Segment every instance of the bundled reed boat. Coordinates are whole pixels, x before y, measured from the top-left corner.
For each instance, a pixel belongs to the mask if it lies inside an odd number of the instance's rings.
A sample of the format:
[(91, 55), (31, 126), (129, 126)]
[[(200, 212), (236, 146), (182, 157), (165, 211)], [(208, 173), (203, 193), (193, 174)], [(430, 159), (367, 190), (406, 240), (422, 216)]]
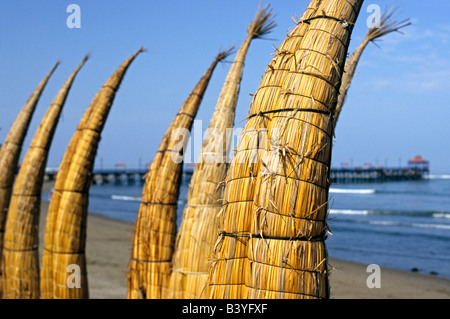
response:
[(270, 33), (275, 25), (270, 7), (258, 8), (255, 18), (248, 26), (246, 38), (237, 53), (223, 85), (203, 143), (200, 160), (196, 165), (191, 179), (187, 201), (182, 217), (182, 221), (178, 235), (173, 260), (173, 265), (169, 295), (165, 298), (205, 298), (209, 266), (215, 241), (217, 236), (218, 223), (217, 216), (221, 206), (221, 199), (223, 195), (223, 187), (222, 183), (228, 163), (228, 158), (231, 139), (231, 131), (234, 126), (235, 113), (246, 56), (252, 40), (261, 38)]
[[(116, 94), (127, 70), (138, 54), (145, 51), (141, 48), (123, 63), (111, 76), (97, 93), (82, 118), (67, 148), (58, 171), (46, 221), (41, 273), (41, 299), (80, 299), (89, 297), (85, 252), (86, 240), (87, 214), (89, 189), (92, 179), (92, 171), (96, 153), (103, 129)], [(68, 280), (72, 272), (76, 272), (77, 277), (68, 286)]]
[(160, 299), (167, 293), (172, 265), (172, 256), (174, 248), (176, 232), (177, 205), (183, 164), (184, 143), (188, 141), (186, 134), (190, 132), (195, 117), (216, 65), (230, 54), (230, 49), (219, 53), (183, 104), (165, 134), (145, 179), (142, 198), (134, 231), (128, 278), (128, 285), (127, 298), (134, 299)]
[(5, 228), (5, 232), (3, 252), (3, 298), (26, 299), (38, 299), (40, 295), (39, 281), (38, 236), (41, 195), (46, 165), (50, 148), (59, 118), (71, 87), (77, 74), (87, 60), (87, 55), (66, 81), (52, 102), (37, 129), (17, 175), (13, 190)]
[[(12, 191), (23, 143), (36, 107), (44, 89), (50, 78), (60, 63), (59, 60), (36, 88), (27, 101), (19, 113), (10, 129), (6, 138), (0, 150), (0, 278), (2, 275), (1, 262), (5, 227)], [(2, 286), (0, 283), (0, 298), (2, 294)]]
[(226, 175), (223, 204), (219, 216), (219, 232), (208, 280), (208, 297), (221, 299), (240, 298), (329, 298), (329, 290), (327, 254), (325, 242), (327, 229), (328, 197), (333, 130), (333, 116), (336, 105), (351, 33), (362, 4), (363, 0), (312, 0), (295, 27), (276, 51), (251, 102), (248, 118), (240, 137), (235, 154)]

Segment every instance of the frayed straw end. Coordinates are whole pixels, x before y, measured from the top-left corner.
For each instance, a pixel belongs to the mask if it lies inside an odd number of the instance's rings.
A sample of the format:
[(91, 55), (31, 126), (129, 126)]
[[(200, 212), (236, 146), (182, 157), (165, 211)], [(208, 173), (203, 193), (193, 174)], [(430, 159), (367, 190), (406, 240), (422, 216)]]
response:
[(84, 57), (82, 61), (82, 63), (85, 63), (90, 57), (90, 53), (87, 53)]
[(235, 48), (236, 47), (232, 46), (220, 52), (219, 53), (216, 58), (219, 62), (224, 60), (228, 57), (235, 52)]
[(371, 28), (368, 32), (366, 37), (368, 41), (374, 42), (377, 39), (385, 35), (395, 32), (400, 32), (399, 30), (403, 28), (412, 24), (409, 19), (405, 19), (399, 22), (395, 21), (395, 17), (393, 16), (397, 8), (392, 6), (389, 10), (385, 9), (382, 14), (380, 19), (380, 23), (379, 27)]
[(140, 52), (145, 53), (149, 51), (141, 46), (137, 53), (142, 53)]
[(254, 20), (248, 27), (247, 31), (249, 36), (250, 36), (254, 39), (263, 37), (265, 35), (270, 33), (277, 25), (273, 19), (272, 9), (269, 8), (269, 5), (267, 5), (263, 8), (261, 8), (261, 3), (260, 3)]

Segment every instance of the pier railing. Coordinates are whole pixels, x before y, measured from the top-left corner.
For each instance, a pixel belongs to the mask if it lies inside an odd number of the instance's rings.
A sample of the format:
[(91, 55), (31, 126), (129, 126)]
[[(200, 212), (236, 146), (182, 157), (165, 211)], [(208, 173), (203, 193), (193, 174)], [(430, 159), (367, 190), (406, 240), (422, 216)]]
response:
[(397, 168), (384, 168), (374, 167), (362, 168), (357, 167), (353, 168), (332, 168), (330, 172), (330, 179), (331, 183), (356, 183), (360, 182), (364, 183), (369, 182), (385, 182), (398, 181), (419, 180), (429, 173), (428, 168), (417, 168), (413, 167)]
[[(115, 168), (113, 169), (94, 169), (92, 182), (95, 186), (95, 184), (113, 184), (117, 185), (124, 184), (133, 185), (139, 183), (144, 184), (144, 177), (148, 170), (147, 168), (134, 169), (122, 168)], [(57, 173), (57, 169), (47, 169), (45, 175), (46, 180), (50, 181), (55, 180)]]
[[(330, 180), (332, 184), (337, 183), (356, 183), (379, 182), (404, 181), (411, 180), (419, 180), (429, 173), (428, 168), (382, 168), (376, 167), (362, 168), (357, 167), (353, 168), (332, 168), (330, 172)], [(115, 168), (113, 169), (94, 169), (93, 174), (93, 184), (113, 184), (117, 185), (124, 184), (133, 185), (138, 183), (143, 184), (145, 175), (148, 171), (147, 167), (134, 169), (124, 168)], [(57, 169), (46, 169), (46, 180), (53, 181), (56, 177)], [(185, 169), (185, 174), (192, 174), (192, 169)]]

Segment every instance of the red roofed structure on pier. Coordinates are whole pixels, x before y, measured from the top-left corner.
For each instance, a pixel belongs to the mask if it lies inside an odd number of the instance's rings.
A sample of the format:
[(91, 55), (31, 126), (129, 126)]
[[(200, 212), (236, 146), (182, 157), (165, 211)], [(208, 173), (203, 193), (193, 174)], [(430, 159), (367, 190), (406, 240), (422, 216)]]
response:
[(424, 159), (419, 155), (416, 155), (414, 158), (408, 161), (408, 167), (410, 168), (414, 168), (418, 169), (427, 170), (429, 169), (429, 161)]

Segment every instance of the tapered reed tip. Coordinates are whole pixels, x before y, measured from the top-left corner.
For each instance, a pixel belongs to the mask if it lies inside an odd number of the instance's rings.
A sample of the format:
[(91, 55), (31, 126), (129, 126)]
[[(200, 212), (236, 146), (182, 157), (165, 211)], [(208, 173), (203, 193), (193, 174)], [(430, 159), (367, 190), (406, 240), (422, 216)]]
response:
[(368, 32), (366, 36), (368, 40), (373, 42), (377, 39), (385, 35), (395, 32), (400, 32), (399, 30), (407, 26), (411, 25), (409, 18), (401, 21), (396, 21), (394, 15), (397, 9), (396, 7), (391, 7), (389, 10), (385, 9), (380, 17), (380, 21), (379, 26), (371, 28)]
[(248, 27), (248, 35), (251, 35), (253, 39), (262, 37), (270, 33), (277, 25), (273, 18), (272, 9), (269, 8), (269, 5), (267, 5), (263, 8), (261, 8), (261, 3), (260, 3), (254, 20)]
[(222, 51), (218, 54), (216, 59), (219, 61), (221, 61), (225, 59), (229, 56), (235, 52), (235, 47), (233, 46), (229, 47), (229, 48)]

